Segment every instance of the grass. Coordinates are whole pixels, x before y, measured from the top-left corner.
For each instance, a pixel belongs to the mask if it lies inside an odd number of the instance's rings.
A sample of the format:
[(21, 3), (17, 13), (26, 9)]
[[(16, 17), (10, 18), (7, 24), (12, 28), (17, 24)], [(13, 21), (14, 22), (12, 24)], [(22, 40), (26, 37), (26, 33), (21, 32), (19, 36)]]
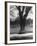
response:
[[(24, 30), (22, 32), (24, 32), (24, 35), (23, 36), (19, 36), (23, 34), (18, 34), (20, 32), (20, 26), (17, 26), (13, 28), (12, 27), (10, 28), (10, 40), (24, 40), (25, 39), (25, 40), (28, 40), (29, 39), (30, 40), (30, 39), (33, 39), (33, 35), (32, 34), (30, 35), (30, 33), (32, 33), (33, 32), (33, 27), (32, 24), (30, 25), (25, 26)], [(24, 36), (26, 34), (27, 36)], [(29, 34), (28, 36), (27, 34)], [(16, 36), (17, 33), (17, 36)], [(15, 34), (13, 35), (13, 34)], [(14, 35), (15, 35), (15, 36)]]

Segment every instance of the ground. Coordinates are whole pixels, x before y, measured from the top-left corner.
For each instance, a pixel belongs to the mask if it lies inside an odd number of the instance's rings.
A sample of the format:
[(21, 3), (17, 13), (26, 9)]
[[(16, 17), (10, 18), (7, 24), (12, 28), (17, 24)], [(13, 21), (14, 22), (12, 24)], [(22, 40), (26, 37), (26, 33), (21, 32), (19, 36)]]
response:
[[(20, 39), (18, 40), (23, 39), (32, 39), (33, 38), (32, 35), (33, 37), (32, 33), (33, 31), (33, 27), (31, 23), (30, 25), (26, 25), (24, 31), (21, 32), (25, 32), (24, 33), (23, 37), (22, 34), (18, 34), (20, 31), (20, 26), (17, 26), (13, 28), (11, 27), (10, 29), (10, 34), (11, 32), (10, 37), (10, 39), (13, 40)], [(14, 33), (14, 34), (13, 35), (13, 33)], [(20, 37), (20, 35), (21, 35), (21, 36)], [(25, 35), (26, 35), (26, 36), (25, 37)]]

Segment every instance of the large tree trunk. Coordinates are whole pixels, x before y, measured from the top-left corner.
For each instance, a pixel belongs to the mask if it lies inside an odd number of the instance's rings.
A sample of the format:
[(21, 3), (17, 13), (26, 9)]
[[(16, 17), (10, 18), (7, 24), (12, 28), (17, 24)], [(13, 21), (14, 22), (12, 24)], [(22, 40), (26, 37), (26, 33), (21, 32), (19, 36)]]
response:
[(23, 29), (24, 22), (23, 18), (24, 20), (23, 15), (24, 7), (23, 5), (22, 12), (19, 8), (19, 12), (20, 20), (20, 32), (18, 33), (21, 33)]
[(31, 8), (32, 7), (26, 7), (26, 14), (23, 16), (24, 9), (25, 7), (23, 5), (22, 8), (23, 6), (22, 10), (22, 12), (20, 8), (21, 6), (19, 6), (17, 7), (19, 11), (20, 21), (20, 28), (21, 28), (19, 33), (20, 33), (24, 30), (26, 22), (26, 17), (27, 17), (29, 12)]

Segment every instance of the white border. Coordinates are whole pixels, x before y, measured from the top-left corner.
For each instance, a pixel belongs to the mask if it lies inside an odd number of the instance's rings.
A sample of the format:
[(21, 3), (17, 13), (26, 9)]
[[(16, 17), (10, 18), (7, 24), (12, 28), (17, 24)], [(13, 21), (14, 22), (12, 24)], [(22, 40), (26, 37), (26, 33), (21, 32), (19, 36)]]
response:
[[(30, 42), (35, 42), (35, 5), (33, 4), (26, 4), (20, 3), (22, 4), (18, 3), (7, 3), (7, 43), (19, 43)], [(22, 40), (10, 41), (10, 16), (9, 11), (10, 13), (9, 9), (10, 11), (9, 7), (10, 9), (10, 5), (15, 5), (20, 6), (18, 5), (23, 6), (33, 6), (33, 14), (34, 12), (33, 16), (34, 14), (33, 19), (33, 39), (31, 40)]]

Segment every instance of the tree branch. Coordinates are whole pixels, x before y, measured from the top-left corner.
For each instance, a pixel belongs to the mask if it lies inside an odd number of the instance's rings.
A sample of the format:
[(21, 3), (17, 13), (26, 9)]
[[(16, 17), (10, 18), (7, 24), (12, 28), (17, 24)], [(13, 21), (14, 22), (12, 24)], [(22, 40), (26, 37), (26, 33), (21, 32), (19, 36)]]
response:
[(26, 15), (25, 13), (24, 17), (27, 17), (29, 12), (32, 7), (26, 7)]
[(25, 6), (23, 6), (22, 13), (23, 14)]

